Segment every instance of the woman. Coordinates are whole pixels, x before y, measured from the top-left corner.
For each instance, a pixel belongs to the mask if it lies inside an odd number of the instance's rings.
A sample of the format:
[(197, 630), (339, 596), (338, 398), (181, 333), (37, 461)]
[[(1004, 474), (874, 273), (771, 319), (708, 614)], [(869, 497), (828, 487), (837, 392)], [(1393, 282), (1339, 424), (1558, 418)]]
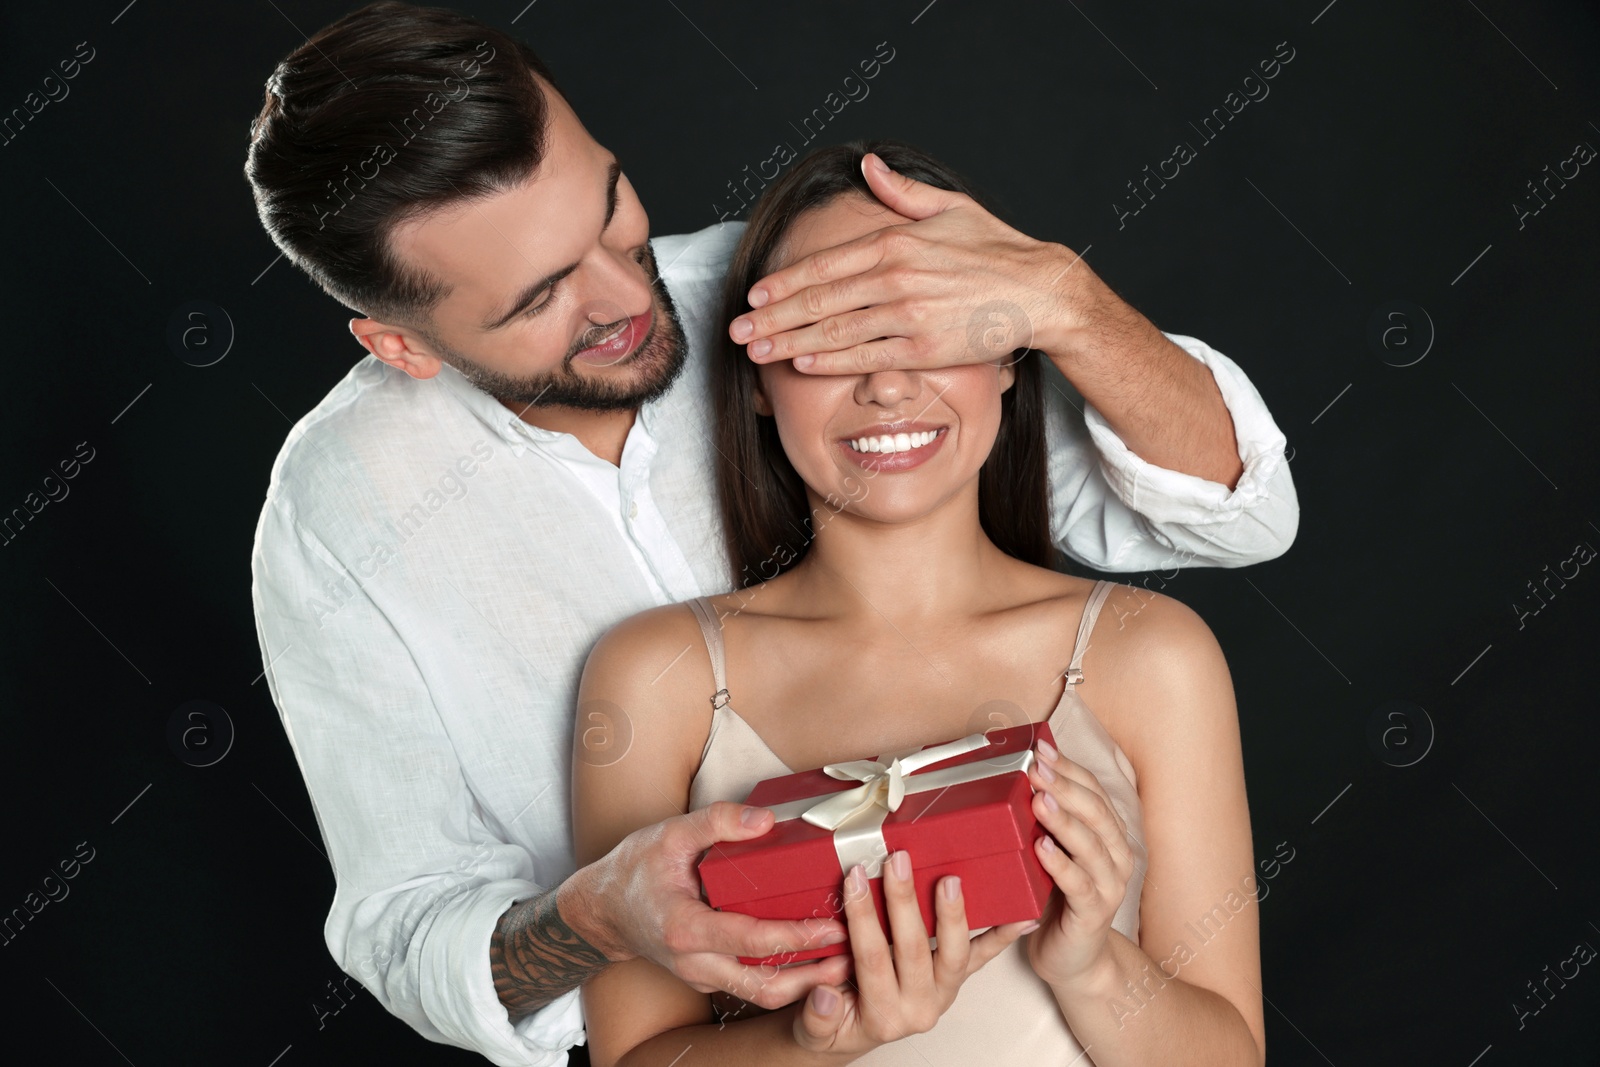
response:
[[(635, 828), (719, 800), (741, 800), (759, 779), (948, 740), (996, 725), (1048, 721), (1062, 751), (1040, 745), (1031, 778), (1042, 827), (1037, 856), (1058, 887), (1040, 924), (997, 927), (969, 940), (958, 878), (940, 880), (934, 932), (925, 929), (909, 885), (909, 857), (899, 852), (882, 866), (892, 951), (856, 868), (843, 885), (854, 977), (770, 1014), (741, 1009), (718, 1021), (712, 1000), (646, 960), (619, 963), (584, 987), (590, 1051), (595, 1064), (695, 1062), (916, 1064), (1030, 1063), (1111, 1065), (1263, 1062), (1264, 1042), (1251, 842), (1235, 706), (1227, 666), (1209, 628), (1191, 611), (1168, 597), (1053, 571), (1038, 351), (940, 370), (808, 376), (783, 359), (759, 366), (728, 341), (713, 370), (718, 407), (719, 491), (738, 591), (645, 612), (612, 629), (591, 651), (579, 699), (618, 706), (633, 729), (631, 755), (606, 767), (575, 759), (573, 805), (578, 862), (590, 862)], [(876, 141), (820, 150), (798, 164), (756, 204), (729, 271), (724, 324), (746, 310), (753, 283), (815, 251), (910, 221), (877, 203), (860, 172), (869, 149), (900, 174), (977, 199), (958, 175), (908, 145)]]

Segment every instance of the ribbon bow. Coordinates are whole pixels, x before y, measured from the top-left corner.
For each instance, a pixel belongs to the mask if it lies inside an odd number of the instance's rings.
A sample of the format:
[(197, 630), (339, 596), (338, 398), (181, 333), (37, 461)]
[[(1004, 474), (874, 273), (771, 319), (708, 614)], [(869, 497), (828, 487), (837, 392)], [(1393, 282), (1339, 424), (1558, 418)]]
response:
[(825, 765), (822, 771), (832, 778), (862, 782), (856, 788), (832, 794), (808, 807), (800, 816), (807, 823), (831, 831), (859, 823), (867, 816), (872, 816), (870, 826), (876, 827), (888, 813), (898, 810), (906, 794), (906, 778), (924, 767), (989, 746), (990, 742), (984, 733), (974, 733), (963, 738), (894, 758), (887, 764), (874, 760), (859, 760)]

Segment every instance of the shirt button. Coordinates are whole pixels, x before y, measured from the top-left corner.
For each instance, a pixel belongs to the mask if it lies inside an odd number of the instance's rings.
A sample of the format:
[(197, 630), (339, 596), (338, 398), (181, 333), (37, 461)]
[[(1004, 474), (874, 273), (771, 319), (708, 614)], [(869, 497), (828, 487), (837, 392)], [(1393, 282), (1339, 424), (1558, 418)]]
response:
[(638, 507), (636, 502), (630, 502), (628, 515), (630, 519), (636, 519), (638, 514)]

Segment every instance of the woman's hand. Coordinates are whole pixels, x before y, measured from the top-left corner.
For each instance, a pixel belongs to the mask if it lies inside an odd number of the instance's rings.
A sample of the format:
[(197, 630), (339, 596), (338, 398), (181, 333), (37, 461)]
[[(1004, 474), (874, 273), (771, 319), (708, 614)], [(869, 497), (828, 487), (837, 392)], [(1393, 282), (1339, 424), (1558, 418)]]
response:
[(860, 864), (846, 878), (844, 908), (854, 962), (854, 989), (822, 985), (814, 987), (795, 1016), (794, 1035), (798, 1045), (809, 1050), (861, 1054), (882, 1044), (931, 1029), (955, 999), (962, 982), (1037, 923), (1021, 922), (993, 928), (970, 940), (959, 877), (942, 878), (935, 889), (936, 951), (930, 950), (927, 931), (916, 899), (908, 853), (894, 852), (883, 866), (883, 890), (894, 945), (888, 946)]
[(1113, 919), (1124, 898), (1134, 866), (1124, 824), (1095, 775), (1064, 757), (1042, 740), (1036, 746), (1036, 760), (1029, 776), (1037, 790), (1032, 807), (1046, 833), (1035, 843), (1036, 853), (1061, 892), (1052, 894), (1039, 930), (1028, 942), (1028, 957), (1035, 972), (1053, 987), (1062, 988), (1088, 976), (1109, 959), (1107, 941)]

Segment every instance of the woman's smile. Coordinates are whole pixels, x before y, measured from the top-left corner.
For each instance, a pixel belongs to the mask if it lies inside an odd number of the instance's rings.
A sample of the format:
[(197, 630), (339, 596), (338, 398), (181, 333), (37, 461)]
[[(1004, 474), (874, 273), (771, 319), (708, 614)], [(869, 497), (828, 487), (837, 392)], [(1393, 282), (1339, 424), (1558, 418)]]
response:
[(852, 464), (872, 472), (898, 472), (912, 469), (926, 462), (939, 452), (949, 432), (950, 426), (919, 422), (902, 421), (866, 428), (838, 440), (838, 447)]

